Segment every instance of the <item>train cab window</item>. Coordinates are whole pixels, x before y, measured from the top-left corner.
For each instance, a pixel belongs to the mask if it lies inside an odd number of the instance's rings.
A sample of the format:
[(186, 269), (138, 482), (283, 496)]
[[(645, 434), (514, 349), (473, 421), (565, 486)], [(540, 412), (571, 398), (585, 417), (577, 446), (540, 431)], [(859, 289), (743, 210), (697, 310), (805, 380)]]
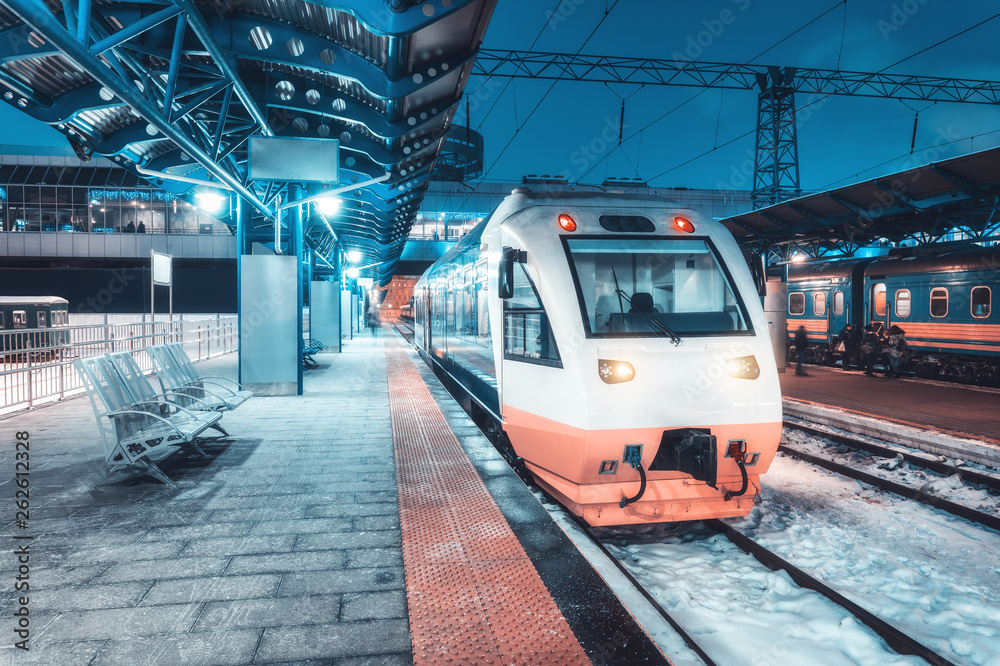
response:
[(991, 313), (991, 288), (983, 286), (973, 288), (971, 294), (971, 310), (973, 317), (980, 318), (988, 318)]
[(535, 288), (523, 264), (517, 263), (514, 267), (514, 282), (513, 297), (504, 301), (504, 355), (505, 359), (562, 367), (560, 356), (546, 313)]
[(46, 322), (47, 318), (46, 316), (46, 312), (42, 311), (37, 311), (37, 328), (44, 328), (48, 326)]
[(609, 237), (571, 238), (563, 236), (563, 240), (573, 276), (588, 337), (668, 337), (672, 335), (723, 335), (744, 334), (750, 331), (746, 310), (726, 268), (706, 239), (642, 239)]
[(907, 317), (910, 315), (911, 307), (911, 295), (908, 289), (896, 290), (895, 297), (894, 314), (898, 317)]
[(819, 316), (825, 316), (826, 312), (826, 292), (815, 292), (813, 295), (813, 314)]
[(843, 291), (838, 290), (834, 292), (833, 299), (833, 314), (836, 316), (840, 316), (844, 314), (845, 310), (845, 297)]
[(803, 315), (805, 311), (805, 294), (800, 292), (793, 292), (788, 295), (788, 312), (792, 315)]
[(932, 288), (930, 295), (930, 313), (932, 317), (945, 317), (948, 312), (948, 291), (944, 288)]

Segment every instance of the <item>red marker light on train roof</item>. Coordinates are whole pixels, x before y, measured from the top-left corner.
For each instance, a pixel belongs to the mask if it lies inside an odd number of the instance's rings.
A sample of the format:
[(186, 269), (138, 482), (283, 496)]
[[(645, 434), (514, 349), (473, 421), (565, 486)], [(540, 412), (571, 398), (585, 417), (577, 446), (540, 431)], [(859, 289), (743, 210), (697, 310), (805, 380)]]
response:
[(574, 232), (577, 228), (577, 223), (570, 215), (566, 214), (560, 214), (558, 217), (558, 223), (560, 227), (564, 230), (568, 232)]
[(694, 232), (694, 226), (689, 220), (684, 217), (680, 216), (675, 216), (673, 223), (674, 228), (678, 230), (683, 232), (690, 233)]

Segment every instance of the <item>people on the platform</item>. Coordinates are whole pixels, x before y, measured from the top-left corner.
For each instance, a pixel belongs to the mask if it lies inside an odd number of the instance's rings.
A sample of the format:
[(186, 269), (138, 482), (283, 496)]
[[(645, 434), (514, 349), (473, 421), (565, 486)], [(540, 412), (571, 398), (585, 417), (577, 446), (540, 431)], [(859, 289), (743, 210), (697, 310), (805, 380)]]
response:
[(368, 309), (366, 313), (366, 325), (371, 329), (373, 336), (377, 335), (380, 324), (380, 317), (379, 308), (377, 304), (373, 302)]
[(134, 222), (130, 219), (128, 223), (126, 226), (123, 230), (124, 233), (134, 233), (136, 232), (136, 228)]
[(870, 376), (874, 376), (874, 365), (881, 351), (881, 341), (879, 337), (875, 332), (873, 326), (870, 324), (865, 326), (861, 347), (865, 361), (865, 375)]
[(136, 230), (137, 233), (146, 233), (146, 227), (143, 221), (140, 221), (140, 222)]
[(838, 341), (835, 348), (836, 352), (841, 355), (843, 370), (850, 370), (851, 359), (854, 354), (856, 341), (851, 323), (847, 323), (841, 330), (837, 337)]
[(807, 376), (804, 366), (806, 351), (808, 344), (808, 336), (804, 325), (800, 325), (796, 331), (794, 338), (794, 345), (796, 349), (797, 360), (796, 371), (795, 375), (802, 376)]
[(905, 332), (898, 326), (894, 324), (889, 328), (888, 345), (888, 366), (886, 370), (886, 377), (900, 378), (899, 367), (908, 347), (905, 337)]

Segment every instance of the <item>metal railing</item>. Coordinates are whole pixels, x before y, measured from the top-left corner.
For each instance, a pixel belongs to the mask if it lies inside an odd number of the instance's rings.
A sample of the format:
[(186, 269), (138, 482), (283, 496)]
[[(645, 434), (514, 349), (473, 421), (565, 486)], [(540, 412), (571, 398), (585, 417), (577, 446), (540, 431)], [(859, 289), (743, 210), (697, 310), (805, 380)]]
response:
[(116, 322), (0, 332), (0, 416), (13, 412), (84, 393), (83, 385), (72, 364), (78, 358), (120, 351), (131, 351), (144, 371), (153, 371), (152, 361), (145, 351), (147, 346), (172, 342), (181, 342), (189, 356), (196, 361), (238, 350), (238, 328), (236, 315), (224, 315), (171, 322), (159, 321), (141, 321), (143, 315), (135, 315), (135, 322)]

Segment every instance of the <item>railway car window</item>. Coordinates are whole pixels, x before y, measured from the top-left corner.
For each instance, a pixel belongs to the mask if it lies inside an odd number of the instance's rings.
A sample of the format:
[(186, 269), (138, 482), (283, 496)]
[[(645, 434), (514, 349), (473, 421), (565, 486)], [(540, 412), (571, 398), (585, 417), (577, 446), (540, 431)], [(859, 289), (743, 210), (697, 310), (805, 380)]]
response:
[(661, 337), (669, 335), (664, 327), (682, 335), (703, 335), (741, 333), (750, 330), (745, 308), (739, 295), (733, 287), (727, 270), (708, 241), (701, 239), (563, 238), (577, 289), (588, 337)]
[(815, 292), (813, 295), (813, 313), (818, 316), (824, 316), (826, 313), (826, 292)]
[(895, 296), (895, 301), (894, 312), (896, 317), (907, 317), (910, 315), (911, 307), (911, 295), (909, 290), (904, 289), (902, 290), (897, 290)]
[[(990, 316), (991, 312), (991, 289), (988, 287), (976, 287), (972, 289), (971, 298), (971, 307), (972, 315), (977, 318), (986, 318)], [(2, 319), (0, 319), (0, 324), (2, 324)]]
[(788, 310), (790, 315), (802, 315), (805, 311), (805, 294), (800, 292), (793, 292), (788, 295)]
[(0, 329), (2, 329), (6, 327), (5, 318), (5, 313), (1, 311), (0, 312)]
[(22, 328), (26, 327), (27, 318), (25, 311), (14, 311), (12, 314), (12, 324), (14, 327), (18, 327)]
[(930, 313), (932, 317), (945, 317), (948, 312), (948, 291), (944, 288), (932, 288), (930, 295)]
[(532, 282), (527, 274), (524, 264), (514, 264), (514, 292), (512, 297), (504, 302), (504, 355), (507, 359), (531, 362), (562, 367), (558, 349), (545, 311)]
[(884, 317), (886, 313), (886, 289), (885, 285), (880, 283), (873, 286), (873, 302), (874, 314), (878, 317)]
[(838, 290), (834, 292), (833, 301), (833, 314), (836, 316), (840, 316), (844, 314), (845, 308), (845, 297), (843, 291)]

